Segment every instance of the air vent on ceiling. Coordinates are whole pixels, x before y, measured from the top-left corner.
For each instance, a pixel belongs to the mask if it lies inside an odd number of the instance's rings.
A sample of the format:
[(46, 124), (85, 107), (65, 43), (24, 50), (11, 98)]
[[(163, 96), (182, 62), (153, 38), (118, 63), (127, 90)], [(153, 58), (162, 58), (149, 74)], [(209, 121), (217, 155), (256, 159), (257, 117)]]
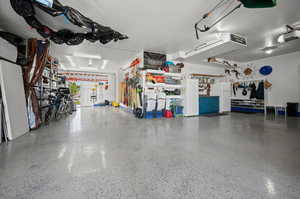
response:
[(235, 34), (227, 33), (220, 33), (215, 35), (215, 39), (206, 42), (202, 42), (197, 45), (192, 49), (187, 51), (181, 51), (173, 58), (176, 60), (187, 60), (192, 59), (203, 60), (211, 57), (215, 57), (228, 53), (247, 47), (247, 39), (244, 37)]

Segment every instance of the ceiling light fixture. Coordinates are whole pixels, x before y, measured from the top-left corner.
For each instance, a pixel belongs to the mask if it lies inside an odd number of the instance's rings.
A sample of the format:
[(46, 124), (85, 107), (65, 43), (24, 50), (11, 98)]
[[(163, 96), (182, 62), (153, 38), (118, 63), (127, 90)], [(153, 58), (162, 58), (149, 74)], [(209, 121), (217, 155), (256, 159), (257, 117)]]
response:
[(277, 43), (285, 43), (284, 35), (281, 35), (279, 36), (277, 41), (279, 42)]
[(268, 46), (270, 47), (266, 47), (263, 49), (261, 50), (267, 54), (272, 54), (274, 50), (278, 48), (278, 46)]
[(101, 69), (105, 69), (108, 63), (108, 60), (103, 60), (103, 65), (102, 63)]
[(71, 56), (66, 56), (66, 57), (70, 63), (72, 67), (76, 67), (76, 65), (73, 60)]
[(93, 67), (80, 67), (79, 69), (83, 70), (84, 71), (97, 71), (97, 68)]
[(280, 35), (277, 40), (279, 44), (280, 43), (285, 43), (291, 41), (296, 40), (300, 38), (300, 27), (295, 27), (288, 25), (286, 25), (287, 30), (286, 33)]
[(273, 52), (273, 50), (266, 50), (265, 53), (268, 54), (272, 54)]
[(62, 64), (60, 64), (60, 68), (63, 70), (66, 70), (65, 66)]
[(73, 56), (82, 58), (93, 59), (101, 59), (103, 58), (99, 55), (92, 55), (80, 53), (74, 53)]
[(90, 58), (89, 63), (88, 65), (91, 66), (92, 64), (92, 58), (91, 60)]

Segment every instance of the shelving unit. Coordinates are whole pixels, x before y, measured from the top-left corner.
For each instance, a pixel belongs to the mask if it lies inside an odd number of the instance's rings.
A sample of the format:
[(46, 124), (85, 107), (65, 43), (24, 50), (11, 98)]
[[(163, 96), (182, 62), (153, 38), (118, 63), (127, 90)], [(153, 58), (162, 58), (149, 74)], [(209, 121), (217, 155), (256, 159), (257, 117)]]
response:
[(233, 112), (234, 111), (252, 112), (264, 112), (265, 106), (264, 100), (252, 99), (231, 99), (231, 104)]
[[(175, 110), (183, 110), (184, 105), (183, 104), (183, 98), (182, 94), (183, 84), (183, 75), (180, 73), (174, 73), (166, 72), (158, 70), (153, 70), (149, 69), (147, 70), (140, 71), (140, 72), (142, 79), (142, 84), (144, 96), (143, 97), (143, 101), (145, 101), (145, 95), (148, 96), (152, 96), (151, 99), (155, 96), (157, 96), (153, 98), (156, 98), (157, 102), (155, 103), (160, 104), (159, 107), (162, 107), (162, 103), (164, 108), (161, 110), (162, 109), (156, 110), (161, 113), (163, 109), (164, 110), (171, 110), (171, 108), (174, 112), (174, 116), (176, 117), (182, 115), (182, 114)], [(156, 83), (150, 82), (147, 80), (147, 76), (149, 73), (154, 76), (157, 75), (161, 76), (165, 79), (160, 83)], [(166, 80), (171, 83), (170, 84), (166, 83)], [(147, 101), (146, 104), (148, 104)], [(147, 114), (149, 114), (148, 111)]]
[[(43, 74), (41, 79), (36, 86), (37, 91), (38, 89), (39, 96), (38, 94), (39, 105), (42, 110), (48, 107), (49, 105), (47, 102), (48, 94), (52, 91), (57, 89), (58, 83), (59, 81), (57, 75), (57, 64), (55, 64), (53, 59), (49, 60), (48, 61), (44, 69)], [(45, 78), (46, 79), (48, 80), (48, 83), (44, 83)]]
[[(162, 71), (156, 70), (152, 70), (148, 69), (141, 72), (142, 78), (143, 83), (142, 84), (145, 91), (145, 89), (154, 88), (161, 88), (165, 90), (176, 89), (182, 89), (183, 88), (182, 81), (183, 75), (179, 73), (170, 73)], [(165, 77), (173, 77), (181, 81), (181, 84), (176, 84), (158, 83), (153, 83), (147, 82), (146, 75), (150, 73), (156, 75), (154, 74), (158, 74), (161, 75)], [(173, 95), (173, 97), (178, 98), (176, 95)]]
[(180, 77), (181, 79), (182, 75), (181, 73), (171, 73), (158, 70), (147, 69), (147, 70), (142, 71), (145, 73), (160, 74), (164, 75), (164, 76), (179, 77)]
[(181, 95), (170, 95), (168, 96), (167, 94), (166, 98), (169, 99), (183, 99), (183, 96)]
[(162, 83), (152, 84), (154, 83), (147, 83), (146, 82), (145, 87), (150, 88), (160, 87), (168, 89), (168, 88), (171, 89), (179, 89), (183, 88), (182, 85), (174, 85)]
[[(240, 96), (236, 96), (231, 98), (231, 106), (232, 111), (237, 112), (245, 112), (260, 113), (264, 113), (265, 109), (265, 106), (267, 103), (266, 99), (250, 99), (248, 91), (248, 96), (242, 96), (240, 93)], [(266, 78), (258, 78), (254, 79), (252, 78), (248, 78), (250, 79), (236, 80), (235, 83), (241, 83), (241, 84), (245, 83), (249, 83), (254, 82), (258, 84), (258, 83), (266, 80)], [(265, 90), (265, 98), (268, 94), (268, 90)]]

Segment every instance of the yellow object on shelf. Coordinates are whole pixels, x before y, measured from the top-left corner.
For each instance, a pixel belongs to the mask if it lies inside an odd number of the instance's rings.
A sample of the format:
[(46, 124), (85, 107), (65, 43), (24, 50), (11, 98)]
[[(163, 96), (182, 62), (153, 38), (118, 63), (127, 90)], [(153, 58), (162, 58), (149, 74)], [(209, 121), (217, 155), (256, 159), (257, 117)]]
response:
[(112, 104), (113, 107), (119, 107), (121, 105), (117, 102), (113, 101)]

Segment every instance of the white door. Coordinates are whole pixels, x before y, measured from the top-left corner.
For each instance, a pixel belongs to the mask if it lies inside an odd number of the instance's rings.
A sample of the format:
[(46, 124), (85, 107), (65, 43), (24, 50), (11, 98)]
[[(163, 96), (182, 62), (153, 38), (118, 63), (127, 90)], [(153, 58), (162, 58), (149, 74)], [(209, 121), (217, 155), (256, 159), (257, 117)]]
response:
[(220, 112), (230, 112), (231, 110), (231, 83), (221, 83), (221, 87), (220, 104)]
[(81, 82), (80, 85), (80, 106), (84, 107), (87, 106), (93, 106), (93, 102), (92, 97), (91, 99), (93, 85), (89, 82)]
[(200, 82), (196, 79), (186, 79), (185, 82), (184, 107), (184, 115), (187, 116), (194, 116), (199, 115), (199, 97), (198, 82)]

